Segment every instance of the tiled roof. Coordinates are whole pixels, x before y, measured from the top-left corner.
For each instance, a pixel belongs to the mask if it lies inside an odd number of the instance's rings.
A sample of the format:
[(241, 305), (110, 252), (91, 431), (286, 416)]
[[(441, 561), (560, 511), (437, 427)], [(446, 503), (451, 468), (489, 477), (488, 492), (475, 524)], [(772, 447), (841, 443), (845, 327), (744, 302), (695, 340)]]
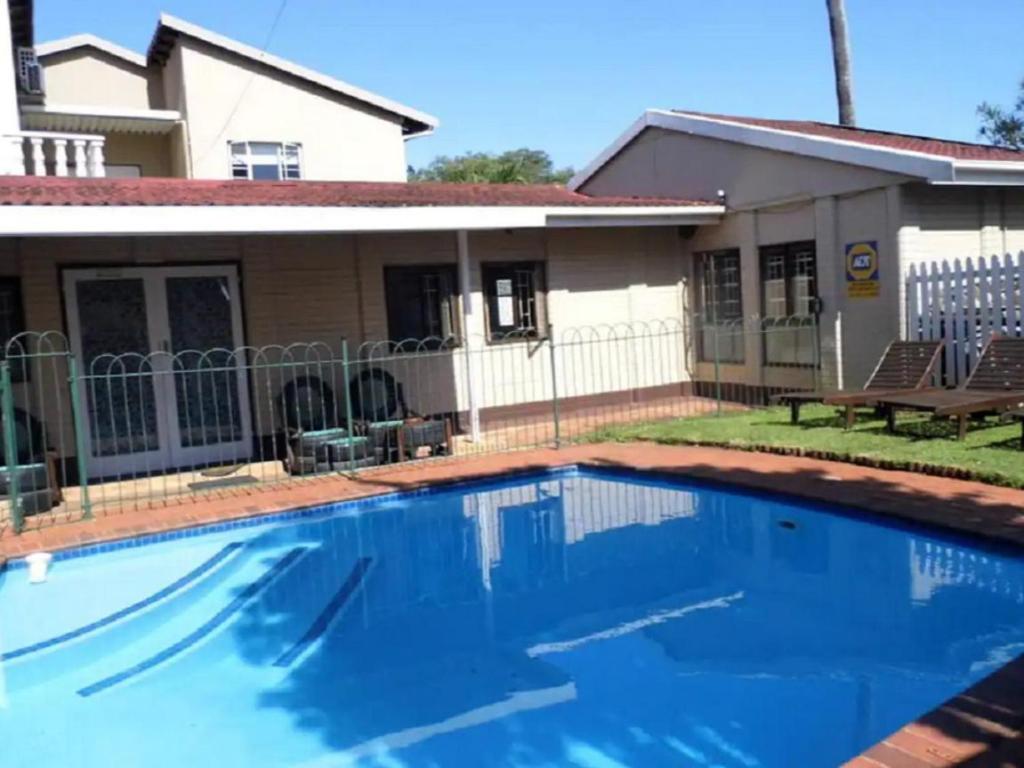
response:
[(488, 206), (542, 207), (695, 206), (718, 205), (708, 201), (623, 197), (592, 197), (555, 185), (341, 182), (296, 181), (284, 182), (195, 180), (166, 178), (121, 179), (0, 176), (0, 205), (79, 206), (278, 206), (359, 207)]
[(672, 110), (680, 115), (698, 117), (813, 136), (905, 151), (963, 160), (1015, 161), (1024, 163), (1024, 151), (1010, 149), (981, 144), (948, 140), (860, 128), (853, 128), (835, 124), (810, 121), (770, 119), (716, 114), (683, 110)]

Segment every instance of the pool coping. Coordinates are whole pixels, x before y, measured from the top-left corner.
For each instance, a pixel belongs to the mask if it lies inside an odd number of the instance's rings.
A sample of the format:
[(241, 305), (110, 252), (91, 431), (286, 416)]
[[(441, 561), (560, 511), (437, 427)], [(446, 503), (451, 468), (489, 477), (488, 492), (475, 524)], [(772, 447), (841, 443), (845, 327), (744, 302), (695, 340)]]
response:
[[(704, 447), (655, 445), (651, 443), (608, 443), (449, 460), (371, 470), (353, 478), (338, 476), (281, 489), (223, 494), (188, 503), (170, 503), (157, 509), (137, 510), (26, 532), (20, 536), (0, 535), (0, 565), (34, 551), (82, 550), (141, 540), (158, 541), (243, 525), (257, 525), (290, 516), (313, 516), (324, 506), (373, 501), (392, 494), (450, 488), (516, 474), (531, 474), (573, 467), (602, 469), (617, 468), (839, 506), (844, 514), (868, 513), (874, 518), (888, 518), (1024, 550), (1024, 491), (966, 481), (808, 458)], [(909, 724), (845, 765), (851, 768), (932, 768), (1024, 765), (1024, 655), (926, 715)]]

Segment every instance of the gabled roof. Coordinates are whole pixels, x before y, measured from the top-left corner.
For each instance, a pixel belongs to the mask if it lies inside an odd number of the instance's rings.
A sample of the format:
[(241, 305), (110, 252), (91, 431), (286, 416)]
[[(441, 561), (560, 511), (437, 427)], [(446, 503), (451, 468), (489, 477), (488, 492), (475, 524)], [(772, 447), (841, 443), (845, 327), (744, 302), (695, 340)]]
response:
[(354, 182), (202, 180), (154, 177), (138, 179), (0, 176), (0, 205), (64, 206), (264, 206), (377, 207), (491, 206), (624, 207), (716, 207), (717, 202), (627, 197), (594, 197), (571, 191), (558, 185), (487, 184), (380, 182)]
[(138, 67), (143, 68), (147, 66), (146, 58), (141, 54), (91, 34), (78, 34), (56, 40), (42, 43), (35, 46), (36, 55), (40, 58), (80, 48), (93, 48)]
[(353, 85), (239, 42), (168, 14), (162, 13), (148, 50), (147, 59), (150, 64), (164, 65), (178, 38), (182, 36), (198, 40), (236, 55), (355, 100), (359, 101), (402, 118), (404, 134), (408, 136), (431, 132), (439, 125), (437, 118)]
[(986, 145), (857, 128), (811, 121), (769, 119), (721, 115), (690, 111), (649, 109), (569, 183), (570, 189), (579, 189), (642, 133), (652, 128), (715, 139), (765, 149), (876, 169), (934, 183), (991, 184), (1024, 184), (1024, 152)]

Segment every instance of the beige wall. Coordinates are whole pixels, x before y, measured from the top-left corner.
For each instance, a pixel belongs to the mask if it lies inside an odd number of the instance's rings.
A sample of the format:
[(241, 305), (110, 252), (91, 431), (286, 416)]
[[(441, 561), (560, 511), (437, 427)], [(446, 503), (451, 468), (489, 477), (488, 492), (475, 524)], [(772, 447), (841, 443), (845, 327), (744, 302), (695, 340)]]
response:
[(187, 119), (192, 170), (196, 178), (230, 178), (228, 141), (298, 142), (302, 145), (303, 175), (307, 179), (401, 181), (406, 179), (405, 147), (398, 118), (323, 89), (299, 81), (197, 41), (181, 38), (166, 68), (165, 92), (169, 108), (179, 108)]
[[(294, 78), (195, 40), (182, 37), (162, 68), (141, 68), (93, 48), (85, 47), (44, 57), (48, 103), (180, 111), (187, 124), (177, 127), (167, 141), (166, 157), (157, 163), (152, 157), (146, 164), (165, 176), (223, 179), (231, 177), (228, 147), (230, 141), (296, 142), (302, 145), (303, 178), (318, 180), (404, 181), (406, 177), (405, 145), (399, 118), (359, 102)], [(125, 137), (115, 134), (107, 138), (112, 144)]]
[(116, 133), (108, 135), (104, 149), (106, 165), (139, 165), (142, 177), (165, 177), (174, 175), (172, 161), (172, 143), (170, 135), (158, 134), (138, 134)]
[(93, 48), (83, 47), (42, 57), (46, 84), (47, 103), (63, 105), (117, 106), (138, 109), (163, 109), (164, 104), (159, 72), (137, 66)]
[(794, 198), (811, 199), (885, 186), (902, 181), (902, 177), (861, 167), (746, 146), (717, 139), (687, 135), (660, 129), (648, 129), (604, 167), (583, 187), (583, 191), (593, 194), (628, 194), (715, 200), (718, 190), (725, 190), (729, 207), (736, 208), (773, 203)]
[[(590, 340), (590, 346), (565, 346), (556, 359), (564, 397), (677, 383), (689, 380), (682, 332), (684, 276), (677, 228), (639, 229), (476, 232), (470, 236), (472, 305), (466, 330), (472, 340), (467, 347), (415, 360), (389, 354), (385, 346), (375, 351), (386, 358), (379, 362), (405, 384), (407, 400), (414, 410), (430, 413), (468, 409), (468, 368), (478, 377), (475, 404), (483, 408), (551, 398), (550, 348), (535, 343), (485, 344), (480, 269), (485, 261), (537, 260), (546, 262), (549, 317), (560, 341)], [(399, 235), (240, 237), (41, 238), (0, 240), (0, 273), (21, 274), (27, 325), (32, 330), (67, 330), (60, 288), (60, 267), (194, 263), (237, 263), (240, 269), (246, 344), (254, 346), (323, 340), (337, 350), (343, 337), (349, 339), (352, 356), (366, 358), (374, 351), (358, 344), (388, 337), (383, 278), (383, 266), (416, 263), (456, 263), (455, 233), (422, 233)], [(631, 322), (658, 320), (674, 332), (653, 340), (594, 345), (590, 333), (565, 337), (571, 327), (594, 326), (603, 339), (614, 325), (622, 335)], [(256, 396), (257, 424), (269, 424), (267, 391)], [(45, 418), (50, 425), (62, 423), (55, 403)], [(61, 437), (70, 446), (70, 431), (67, 424)]]
[[(702, 227), (687, 245), (688, 254), (726, 248), (741, 249), (743, 313), (746, 318), (763, 315), (759, 248), (763, 246), (805, 240), (815, 240), (817, 257), (818, 293), (824, 304), (820, 320), (823, 364), (822, 383), (837, 386), (837, 335), (841, 335), (844, 386), (862, 386), (886, 344), (899, 334), (899, 283), (896, 238), (899, 221), (899, 186), (864, 192), (730, 214), (718, 226)], [(762, 336), (755, 331), (745, 336), (745, 365), (723, 365), (723, 378), (738, 383), (773, 387), (806, 386), (817, 383), (808, 370), (762, 365)], [(881, 290), (878, 298), (852, 299), (848, 296), (845, 274), (845, 244), (864, 240), (877, 241), (880, 260)], [(711, 364), (700, 364), (697, 368), (699, 379), (710, 379), (713, 375)], [(837, 333), (837, 314), (841, 315), (841, 332)]]
[[(838, 384), (836, 369), (841, 353), (844, 386), (863, 385), (888, 341), (899, 335), (902, 300), (900, 253), (908, 239), (900, 228), (904, 215), (901, 188), (907, 178), (866, 168), (650, 128), (594, 176), (583, 188), (591, 194), (631, 194), (715, 200), (718, 190), (725, 190), (728, 207), (733, 210), (720, 225), (704, 227), (686, 245), (687, 253), (731, 247), (741, 248), (744, 316), (761, 316), (760, 246), (803, 240), (815, 240), (818, 260), (818, 292), (825, 305), (821, 320), (824, 384)], [(724, 366), (724, 375), (738, 383), (779, 387), (808, 385), (808, 371), (762, 366), (762, 343), (758, 333), (747, 333), (744, 365)], [(864, 240), (877, 241), (880, 256), (881, 292), (878, 298), (850, 299), (845, 277), (845, 245)], [(837, 318), (841, 314), (842, 351), (837, 350)], [(699, 379), (711, 378), (710, 366), (697, 367)], [(962, 240), (966, 235), (960, 232), (948, 237)]]

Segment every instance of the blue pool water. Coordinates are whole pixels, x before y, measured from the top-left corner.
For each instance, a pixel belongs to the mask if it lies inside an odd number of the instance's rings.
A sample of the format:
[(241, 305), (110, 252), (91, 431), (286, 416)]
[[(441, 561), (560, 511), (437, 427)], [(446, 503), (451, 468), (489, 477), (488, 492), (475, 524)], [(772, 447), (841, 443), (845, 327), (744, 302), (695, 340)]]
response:
[(18, 563), (0, 575), (0, 764), (5, 768), (211, 767), (460, 766), (697, 766), (810, 768), (836, 765), (1024, 651), (1024, 560), (933, 533), (855, 519), (786, 500), (623, 473), (568, 470), (328, 508), (299, 516), (56, 560), (47, 584), (31, 586)]

